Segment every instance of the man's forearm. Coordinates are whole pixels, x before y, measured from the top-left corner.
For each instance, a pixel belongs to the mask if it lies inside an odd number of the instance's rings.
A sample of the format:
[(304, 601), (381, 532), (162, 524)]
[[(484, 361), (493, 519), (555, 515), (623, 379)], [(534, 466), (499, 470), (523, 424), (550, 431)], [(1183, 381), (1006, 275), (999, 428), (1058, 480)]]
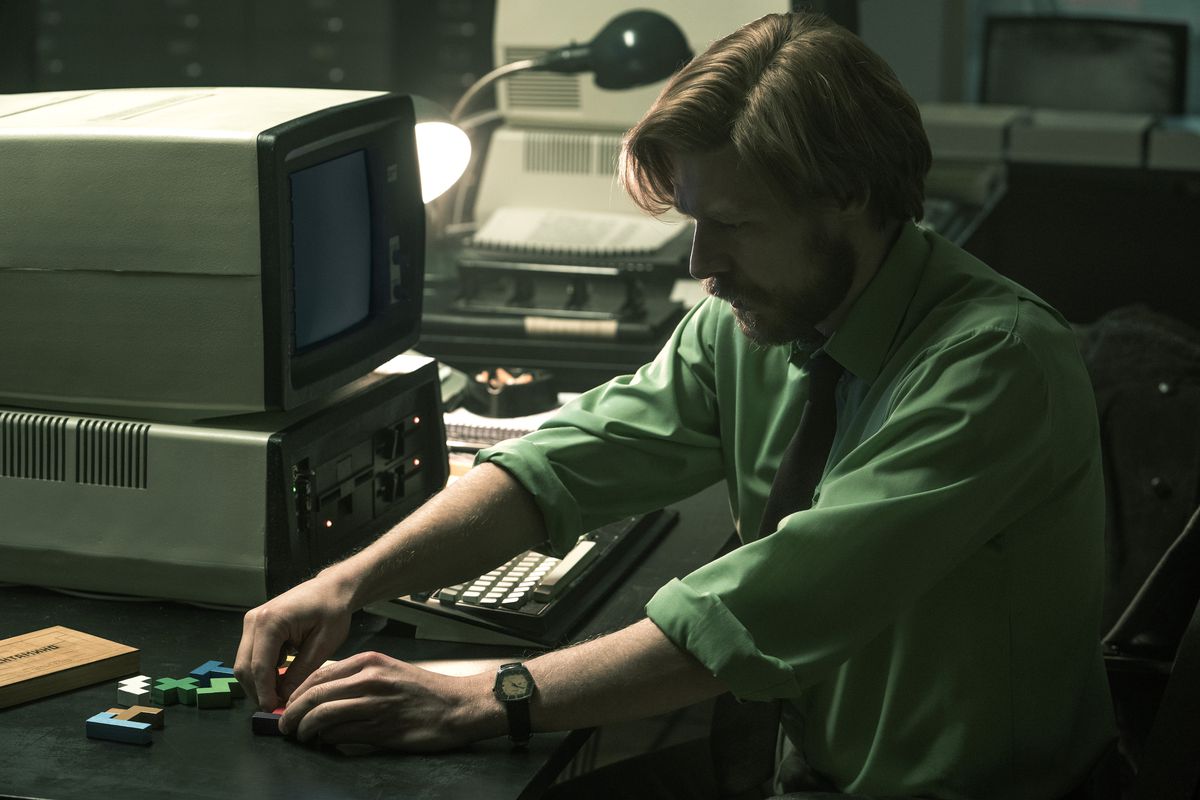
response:
[(720, 694), (727, 689), (694, 656), (672, 643), (653, 622), (647, 619), (609, 635), (544, 655), (527, 664), (539, 688), (532, 701), (531, 716), (535, 730), (565, 730), (641, 718), (673, 710)]
[(546, 541), (545, 525), (533, 498), (519, 483), (499, 467), (484, 463), (460, 478), (363, 551), (325, 570), (320, 577), (342, 582), (354, 598), (355, 607), (405, 593), (440, 588), (481, 574), (520, 552)]
[[(485, 463), (454, 483), (365, 550), (323, 571), (319, 579), (333, 582), (356, 607), (385, 597), (452, 584), (476, 575), (547, 539), (544, 522), (532, 496), (504, 470)], [(618, 632), (541, 656), (526, 663), (539, 687), (532, 700), (531, 715), (534, 730), (567, 730), (639, 718), (679, 708), (719, 694), (726, 688), (690, 654), (674, 645), (651, 620), (644, 620)], [(507, 729), (505, 710), (492, 695), (492, 674), (469, 677), (459, 719), (468, 740), (500, 735)]]
[[(671, 642), (651, 620), (643, 620), (620, 631), (541, 656), (525, 662), (538, 687), (531, 701), (531, 720), (534, 731), (570, 730), (642, 718), (690, 705), (723, 693), (727, 688), (694, 657)], [(471, 678), (476, 684), (470, 695), (475, 697), (471, 739), (502, 735), (507, 728), (504, 708), (490, 696), (491, 674), (482, 674)]]

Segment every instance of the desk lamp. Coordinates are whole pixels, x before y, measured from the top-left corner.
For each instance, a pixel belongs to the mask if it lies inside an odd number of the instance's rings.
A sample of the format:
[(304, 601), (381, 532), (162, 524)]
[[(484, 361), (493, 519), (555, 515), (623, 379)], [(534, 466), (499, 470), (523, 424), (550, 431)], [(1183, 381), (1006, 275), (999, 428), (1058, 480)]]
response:
[(451, 123), (444, 109), (432, 101), (416, 95), (411, 95), (416, 119), (415, 132), (423, 201), (426, 205), (441, 195), (451, 187), (465, 171), (471, 155), (471, 143), (469, 137), (462, 129)]
[(524, 70), (566, 73), (593, 72), (596, 85), (604, 89), (625, 89), (648, 84), (665, 78), (693, 56), (684, 35), (675, 22), (663, 14), (648, 10), (636, 10), (622, 13), (608, 22), (588, 44), (573, 43), (550, 51), (536, 58), (517, 61), (499, 67), (484, 75), (471, 86), (456, 104), (450, 116), (452, 122), (459, 120), (467, 107), (480, 91), (501, 77)]

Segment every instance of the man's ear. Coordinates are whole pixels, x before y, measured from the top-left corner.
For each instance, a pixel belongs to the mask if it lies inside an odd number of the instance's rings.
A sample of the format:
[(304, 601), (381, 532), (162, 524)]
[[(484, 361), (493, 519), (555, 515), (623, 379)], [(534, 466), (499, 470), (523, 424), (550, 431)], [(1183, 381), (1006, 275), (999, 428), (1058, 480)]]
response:
[(844, 220), (848, 221), (869, 214), (870, 200), (870, 188), (864, 188), (861, 196), (851, 198), (839, 207), (839, 214)]

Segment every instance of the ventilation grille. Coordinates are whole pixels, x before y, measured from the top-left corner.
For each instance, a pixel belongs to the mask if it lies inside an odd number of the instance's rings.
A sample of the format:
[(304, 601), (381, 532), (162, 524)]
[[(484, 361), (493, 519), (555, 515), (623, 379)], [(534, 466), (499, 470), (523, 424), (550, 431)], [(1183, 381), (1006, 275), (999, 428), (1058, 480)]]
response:
[(590, 174), (593, 165), (592, 148), (588, 137), (566, 133), (530, 133), (524, 139), (524, 167), (527, 172), (548, 172), (574, 174)]
[(583, 175), (598, 175), (609, 177), (614, 176), (621, 141), (618, 135), (599, 135), (586, 133), (533, 131), (526, 134), (523, 147), (523, 167), (526, 172)]
[[(505, 85), (509, 109), (531, 109), (576, 110), (580, 109), (580, 74), (562, 74), (546, 72), (523, 71), (508, 76)], [(505, 52), (506, 63), (540, 56), (547, 51), (542, 48), (507, 48)]]
[(63, 417), (7, 412), (0, 414), (0, 477), (20, 478), (63, 482), (66, 477), (66, 448), (68, 419)]
[(150, 425), (134, 423), (100, 420), (81, 420), (76, 431), (76, 461), (77, 481), (81, 483), (121, 488), (145, 489), (147, 485), (148, 446)]
[(618, 135), (593, 135), (594, 170), (596, 174), (605, 175), (615, 175), (621, 146), (622, 137)]

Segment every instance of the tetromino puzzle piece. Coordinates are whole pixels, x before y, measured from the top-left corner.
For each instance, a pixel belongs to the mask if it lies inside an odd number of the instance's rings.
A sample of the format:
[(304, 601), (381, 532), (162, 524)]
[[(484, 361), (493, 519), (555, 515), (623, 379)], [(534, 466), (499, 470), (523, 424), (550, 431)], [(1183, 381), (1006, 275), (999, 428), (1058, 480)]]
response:
[(87, 738), (102, 739), (116, 742), (147, 745), (151, 743), (150, 727), (149, 723), (117, 719), (115, 714), (111, 711), (97, 714), (85, 721), (85, 729)]
[(258, 712), (254, 713), (251, 719), (253, 733), (257, 735), (272, 736), (277, 736), (281, 735), (279, 728), (279, 720), (285, 709), (281, 707), (276, 709), (272, 712)]
[(126, 706), (141, 705), (151, 702), (151, 689), (150, 685), (152, 678), (146, 675), (141, 675), (118, 681), (117, 703)]
[(223, 708), (232, 706), (232, 699), (244, 697), (244, 691), (238, 682), (236, 678), (213, 678), (209, 687), (200, 687), (195, 690), (196, 705), (200, 708)]

